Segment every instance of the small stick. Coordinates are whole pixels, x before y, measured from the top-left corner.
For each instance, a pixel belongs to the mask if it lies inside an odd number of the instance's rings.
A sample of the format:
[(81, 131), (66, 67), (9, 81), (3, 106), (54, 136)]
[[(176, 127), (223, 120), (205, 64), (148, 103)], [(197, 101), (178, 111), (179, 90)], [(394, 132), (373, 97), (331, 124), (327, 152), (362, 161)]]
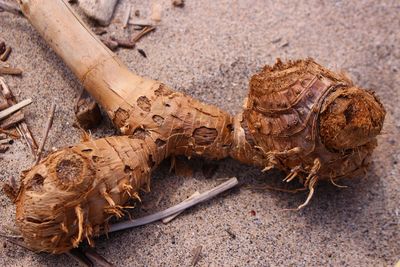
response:
[(2, 61), (6, 61), (8, 58), (12, 50), (10, 46), (8, 46), (4, 52), (4, 54), (3, 52), (0, 56), (0, 60)]
[(134, 220), (127, 221), (114, 224), (109, 227), (108, 232), (109, 233), (131, 228), (143, 225), (160, 220), (171, 215), (175, 214), (195, 205), (210, 199), (223, 192), (227, 190), (232, 188), (238, 184), (238, 181), (236, 177), (234, 177), (210, 190), (200, 194), (200, 195), (190, 200), (187, 200), (167, 209), (163, 211), (157, 212), (151, 215), (147, 216)]
[(0, 125), (0, 128), (4, 129), (8, 129), (15, 126), (16, 125), (20, 122), (24, 120), (24, 113), (20, 112), (16, 112), (7, 118), (2, 121)]
[(13, 4), (7, 3), (4, 1), (0, 0), (0, 9), (4, 10), (5, 11), (18, 15), (22, 16), (22, 13), (18, 6), (17, 6)]
[(53, 103), (51, 107), (49, 116), (46, 127), (44, 131), (42, 142), (37, 153), (36, 162), (35, 160), (35, 165), (40, 161), (42, 152), (44, 148), (49, 131), (52, 125), (55, 111), (56, 107), (57, 106)]
[(100, 39), (104, 45), (106, 45), (109, 49), (113, 51), (117, 49), (118, 48), (118, 44), (117, 42), (112, 40), (108, 38), (102, 37), (100, 37)]
[(202, 249), (202, 246), (200, 245), (194, 249), (193, 252), (193, 258), (191, 262), (191, 266), (195, 266), (197, 263), (199, 261)]
[(117, 43), (119, 47), (130, 48), (134, 48), (135, 46), (135, 42), (133, 41), (128, 40), (118, 39), (114, 37), (111, 37), (112, 41), (118, 42)]
[[(163, 223), (166, 224), (173, 220), (175, 218), (184, 211), (180, 211), (182, 212), (179, 212), (163, 219), (162, 220)], [(183, 201), (184, 202), (186, 202), (190, 200), (199, 195), (201, 194), (197, 191), (190, 196), (190, 197)]]
[(136, 42), (138, 41), (144, 36), (152, 31), (156, 29), (156, 27), (152, 26), (147, 26), (136, 35), (132, 38), (132, 42)]
[(22, 73), (22, 69), (19, 68), (7, 67), (0, 66), (0, 74), (17, 75), (21, 75)]
[(0, 145), (7, 145), (11, 143), (12, 143), (12, 139), (8, 138), (4, 139), (1, 139), (0, 141)]
[(21, 122), (17, 127), (17, 130), (21, 136), (23, 136), (24, 139), (31, 151), (34, 157), (36, 157), (36, 150), (38, 147), (36, 142), (29, 129), (27, 124), (25, 122)]
[(130, 18), (131, 12), (131, 8), (132, 8), (130, 4), (129, 3), (123, 17), (123, 27), (124, 29), (128, 27), (128, 23)]
[(30, 99), (26, 99), (8, 108), (1, 111), (0, 112), (0, 120), (1, 120), (6, 117), (10, 115), (24, 107), (32, 103), (32, 99), (28, 98)]

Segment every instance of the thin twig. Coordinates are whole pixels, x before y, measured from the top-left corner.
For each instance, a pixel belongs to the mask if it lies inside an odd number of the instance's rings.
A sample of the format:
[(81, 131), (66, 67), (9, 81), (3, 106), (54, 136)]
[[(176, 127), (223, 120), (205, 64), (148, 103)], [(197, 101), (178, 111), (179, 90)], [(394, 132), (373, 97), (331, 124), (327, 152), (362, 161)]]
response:
[(32, 99), (26, 99), (8, 108), (1, 111), (0, 112), (0, 120), (1, 120), (6, 117), (10, 115), (24, 107), (32, 103)]
[(0, 66), (0, 74), (13, 75), (21, 75), (22, 73), (22, 69), (19, 68), (7, 67)]
[[(166, 224), (173, 220), (175, 218), (180, 214), (184, 211), (182, 211), (167, 217), (163, 219), (162, 220), (163, 223)], [(190, 196), (190, 197), (183, 201), (184, 202), (186, 202), (194, 198), (195, 197), (200, 195), (200, 192), (197, 191)]]
[(41, 144), (37, 153), (36, 162), (35, 160), (35, 165), (40, 161), (42, 152), (44, 148), (49, 131), (52, 125), (55, 111), (56, 107), (57, 106), (53, 103), (51, 107), (49, 116), (46, 127), (44, 131), (43, 138)]
[(138, 41), (144, 36), (152, 31), (156, 29), (156, 27), (152, 26), (146, 26), (145, 28), (132, 38), (132, 42), (136, 42)]
[(191, 262), (191, 266), (195, 266), (197, 263), (199, 261), (202, 249), (202, 246), (200, 245), (194, 249), (193, 252), (193, 257)]
[(171, 215), (175, 214), (195, 205), (210, 199), (223, 192), (227, 190), (232, 188), (238, 184), (238, 181), (236, 177), (234, 177), (212, 189), (203, 193), (196, 197), (191, 200), (182, 202), (178, 204), (163, 211), (157, 212), (151, 215), (140, 218), (139, 219), (122, 222), (111, 225), (108, 230), (108, 233), (118, 231), (135, 227), (143, 225), (160, 220)]

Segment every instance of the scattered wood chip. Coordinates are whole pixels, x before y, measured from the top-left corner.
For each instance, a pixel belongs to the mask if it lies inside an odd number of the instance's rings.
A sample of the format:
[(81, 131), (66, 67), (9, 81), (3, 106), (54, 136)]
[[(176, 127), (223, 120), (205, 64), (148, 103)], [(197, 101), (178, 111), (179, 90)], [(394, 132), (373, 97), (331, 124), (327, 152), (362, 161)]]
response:
[(172, 0), (172, 5), (178, 7), (184, 7), (184, 0)]
[(7, 46), (5, 50), (0, 56), (0, 60), (2, 61), (6, 61), (8, 58), (12, 50), (13, 49), (9, 46)]
[(24, 139), (27, 145), (30, 149), (34, 158), (36, 157), (36, 151), (38, 148), (36, 141), (33, 136), (28, 126), (25, 122), (21, 122), (16, 128), (18, 132)]
[(124, 41), (124, 39), (120, 39), (113, 37), (111, 39), (116, 42), (117, 42), (118, 46), (121, 47), (126, 48), (130, 48), (130, 49), (135, 47), (135, 42), (130, 40), (125, 39)]
[(20, 68), (16, 68), (10, 67), (0, 66), (0, 76), (1, 74), (12, 75), (20, 75), (22, 74), (22, 70)]
[(4, 138), (6, 139), (0, 139), (0, 145), (8, 145), (13, 143), (13, 140), (8, 138)]
[[(176, 213), (163, 219), (162, 220), (163, 223), (166, 224), (173, 220), (175, 218), (183, 212), (183, 211)], [(195, 197), (200, 195), (200, 194), (197, 190), (196, 192), (192, 194), (189, 198), (183, 201), (184, 202), (186, 202), (194, 198)]]
[(194, 249), (193, 252), (193, 257), (191, 262), (191, 266), (196, 266), (196, 264), (197, 264), (199, 260), (201, 255), (202, 247), (200, 244), (199, 246)]
[(195, 205), (208, 200), (216, 196), (221, 193), (226, 191), (232, 188), (238, 184), (238, 180), (235, 176), (227, 181), (217, 186), (210, 190), (200, 194), (199, 196), (194, 197), (190, 200), (187, 200), (167, 209), (163, 211), (157, 212), (151, 215), (136, 219), (122, 222), (113, 224), (109, 226), (108, 232), (104, 232), (103, 234), (114, 232), (139, 226), (151, 223), (172, 215), (182, 211)]
[(26, 99), (8, 108), (1, 111), (0, 112), (0, 120), (1, 120), (10, 115), (14, 113), (24, 107), (32, 103), (32, 99)]
[(20, 112), (17, 112), (11, 115), (7, 118), (2, 121), (0, 125), (0, 128), (4, 129), (8, 129), (13, 127), (24, 120), (24, 113)]
[(122, 25), (125, 30), (128, 26), (129, 18), (130, 20), (131, 10), (132, 8), (130, 4), (128, 4), (125, 10), (125, 12), (123, 16)]
[(117, 42), (110, 39), (111, 38), (100, 37), (100, 39), (103, 43), (104, 44), (111, 50), (113, 51), (117, 49), (118, 48), (118, 44)]
[(50, 109), (50, 111), (46, 127), (44, 130), (43, 138), (40, 146), (38, 150), (36, 159), (35, 164), (35, 165), (40, 161), (42, 152), (44, 148), (48, 135), (50, 129), (52, 125), (55, 111), (56, 109), (56, 105), (53, 103)]
[(147, 58), (147, 56), (144, 50), (139, 48), (140, 49), (137, 49), (140, 54), (145, 58)]
[(77, 3), (82, 10), (88, 17), (93, 19), (99, 23), (100, 25), (105, 26), (109, 25), (114, 12), (115, 7), (118, 1), (119, 0), (81, 0)]
[(162, 12), (162, 8), (161, 4), (157, 3), (154, 3), (152, 6), (151, 19), (156, 22), (160, 22), (161, 20)]
[(98, 105), (94, 99), (84, 90), (83, 90), (75, 104), (74, 111), (78, 122), (80, 126), (84, 129), (90, 129), (94, 128), (100, 124), (102, 117), (100, 109)]

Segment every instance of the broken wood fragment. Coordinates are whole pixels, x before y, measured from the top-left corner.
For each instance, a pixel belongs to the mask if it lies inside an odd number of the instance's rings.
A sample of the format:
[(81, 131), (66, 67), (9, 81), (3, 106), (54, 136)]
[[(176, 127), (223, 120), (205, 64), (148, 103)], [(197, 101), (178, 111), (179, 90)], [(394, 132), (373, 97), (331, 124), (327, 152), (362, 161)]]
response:
[(2, 61), (6, 61), (8, 58), (12, 50), (10, 46), (7, 46), (5, 50), (0, 56), (0, 60)]
[(13, 140), (8, 138), (4, 138), (6, 139), (1, 139), (0, 141), (0, 145), (8, 145), (13, 143)]
[(101, 111), (98, 105), (94, 99), (84, 90), (83, 90), (75, 104), (74, 111), (78, 122), (81, 127), (85, 129), (89, 129), (94, 128), (99, 125), (102, 119)]
[(40, 146), (38, 150), (36, 159), (35, 164), (36, 164), (40, 161), (42, 152), (44, 148), (48, 135), (50, 129), (52, 125), (55, 111), (56, 107), (57, 106), (53, 103), (50, 109), (49, 117), (47, 122), (46, 127), (44, 130), (43, 138)]
[(115, 7), (118, 1), (119, 0), (80, 0), (78, 3), (79, 6), (86, 15), (90, 18), (98, 22), (100, 25), (105, 26), (109, 25), (114, 12)]
[(30, 99), (26, 99), (12, 106), (1, 111), (0, 112), (0, 120), (1, 120), (6, 117), (10, 115), (24, 107), (32, 103), (32, 99), (28, 98)]
[(110, 39), (111, 38), (100, 37), (100, 39), (104, 45), (106, 45), (109, 49), (113, 51), (117, 49), (118, 48), (118, 44), (117, 42)]
[(0, 66), (0, 74), (13, 75), (20, 75), (22, 74), (22, 70), (19, 68), (8, 67)]
[(119, 47), (128, 48), (134, 48), (135, 46), (135, 42), (130, 40), (119, 39), (114, 37), (111, 38), (111, 39), (116, 42), (117, 42)]
[(172, 5), (176, 7), (183, 7), (184, 5), (184, 0), (172, 0)]
[(7, 118), (2, 121), (0, 125), (0, 128), (4, 129), (8, 129), (13, 127), (24, 120), (24, 113), (20, 112), (17, 112), (11, 115)]

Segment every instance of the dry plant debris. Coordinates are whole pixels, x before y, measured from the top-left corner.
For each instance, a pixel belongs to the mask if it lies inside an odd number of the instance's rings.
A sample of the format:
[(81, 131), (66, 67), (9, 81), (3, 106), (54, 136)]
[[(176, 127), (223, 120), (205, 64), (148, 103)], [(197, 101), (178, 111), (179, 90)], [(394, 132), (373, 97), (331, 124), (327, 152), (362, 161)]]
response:
[[(386, 111), (374, 93), (356, 87), (346, 76), (328, 70), (311, 59), (283, 62), (279, 60), (272, 66), (267, 66), (251, 78), (249, 94), (244, 108), (236, 116), (232, 116), (216, 107), (203, 103), (172, 89), (160, 82), (143, 78), (133, 73), (104, 46), (100, 44), (88, 27), (83, 27), (71, 9), (60, 0), (48, 2), (23, 2), (22, 9), (31, 23), (61, 57), (104, 109), (114, 124), (124, 136), (109, 137), (79, 144), (63, 149), (51, 154), (22, 175), (21, 185), (16, 202), (16, 219), (26, 245), (36, 251), (62, 253), (78, 246), (84, 240), (93, 245), (93, 237), (107, 230), (107, 222), (112, 215), (120, 219), (129, 207), (126, 203), (130, 199), (139, 199), (139, 190), (150, 191), (150, 174), (165, 157), (181, 155), (188, 157), (199, 156), (210, 159), (219, 159), (231, 157), (240, 162), (260, 167), (265, 171), (274, 168), (279, 168), (288, 174), (284, 181), (299, 180), (309, 192), (307, 200), (297, 208), (303, 208), (310, 200), (318, 182), (322, 180), (333, 181), (345, 177), (350, 178), (365, 170), (373, 150), (377, 144), (376, 137), (381, 131)], [(79, 45), (70, 35), (56, 34), (42, 34), (46, 32), (60, 32), (67, 25), (71, 34), (80, 38)], [(110, 226), (109, 231), (115, 231), (131, 227), (131, 222), (123, 222)], [(175, 208), (168, 216), (181, 210)], [(348, 138), (343, 142), (343, 135)]]
[[(12, 137), (15, 138), (22, 136), (31, 150), (34, 156), (36, 153), (37, 145), (27, 125), (24, 121), (25, 118), (23, 112), (19, 110), (33, 101), (29, 99), (25, 100), (18, 103), (7, 85), (5, 79), (0, 76), (0, 116), (0, 129), (2, 133), (8, 133), (6, 134)], [(11, 129), (15, 127), (17, 134)], [(8, 148), (7, 149), (3, 147), (2, 151), (5, 152)]]
[(184, 7), (184, 0), (172, 0), (172, 5), (178, 7)]

